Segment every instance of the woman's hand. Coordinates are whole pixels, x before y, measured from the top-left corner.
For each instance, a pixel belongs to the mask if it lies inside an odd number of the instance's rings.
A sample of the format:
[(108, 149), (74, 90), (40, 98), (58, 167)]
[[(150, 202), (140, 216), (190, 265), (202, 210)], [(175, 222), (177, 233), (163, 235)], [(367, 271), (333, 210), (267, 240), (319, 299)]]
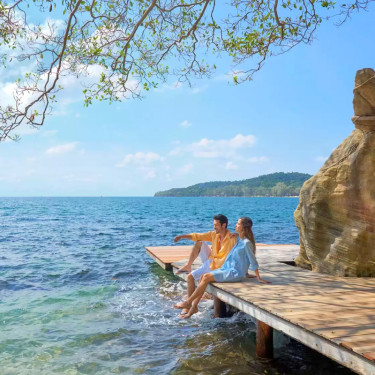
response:
[(237, 233), (230, 233), (229, 237), (232, 238), (236, 238), (240, 235)]
[(262, 279), (263, 278), (258, 278), (258, 282), (261, 283), (265, 284), (269, 284), (272, 282)]

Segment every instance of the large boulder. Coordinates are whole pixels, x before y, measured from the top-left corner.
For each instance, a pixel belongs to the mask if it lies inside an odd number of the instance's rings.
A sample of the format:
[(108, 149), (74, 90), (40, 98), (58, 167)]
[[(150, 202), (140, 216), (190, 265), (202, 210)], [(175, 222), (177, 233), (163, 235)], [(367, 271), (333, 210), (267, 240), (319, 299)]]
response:
[(353, 104), (355, 115), (352, 119), (356, 128), (331, 155), (317, 174), (304, 183), (300, 193), (300, 201), (294, 215), (300, 236), (300, 252), (295, 261), (298, 266), (311, 269), (314, 271), (343, 276), (375, 276), (375, 71), (371, 69), (362, 69), (356, 73)]

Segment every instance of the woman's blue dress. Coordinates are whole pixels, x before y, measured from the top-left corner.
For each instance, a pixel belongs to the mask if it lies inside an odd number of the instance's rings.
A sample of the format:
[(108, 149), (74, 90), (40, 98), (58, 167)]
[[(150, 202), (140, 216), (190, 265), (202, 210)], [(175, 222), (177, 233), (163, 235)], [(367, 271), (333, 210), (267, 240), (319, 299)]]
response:
[(213, 276), (216, 282), (233, 282), (242, 280), (246, 275), (247, 271), (248, 273), (249, 266), (252, 271), (258, 269), (258, 263), (255, 257), (253, 250), (253, 244), (246, 238), (241, 239), (238, 237), (236, 244), (235, 244), (221, 268), (214, 270), (210, 272)]

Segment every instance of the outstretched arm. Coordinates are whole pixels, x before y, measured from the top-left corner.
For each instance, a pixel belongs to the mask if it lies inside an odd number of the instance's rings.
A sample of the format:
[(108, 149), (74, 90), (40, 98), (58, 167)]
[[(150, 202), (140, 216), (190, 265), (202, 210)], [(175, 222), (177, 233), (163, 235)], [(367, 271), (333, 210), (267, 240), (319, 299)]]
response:
[(182, 239), (186, 239), (191, 240), (193, 239), (191, 234), (184, 234), (182, 235), (176, 236), (174, 239), (174, 241), (175, 243), (181, 240)]

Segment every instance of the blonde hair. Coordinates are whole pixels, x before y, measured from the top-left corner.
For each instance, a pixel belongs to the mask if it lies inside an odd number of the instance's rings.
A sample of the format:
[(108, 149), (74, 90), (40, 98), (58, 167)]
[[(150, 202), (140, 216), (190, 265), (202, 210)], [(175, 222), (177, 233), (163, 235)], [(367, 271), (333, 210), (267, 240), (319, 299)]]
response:
[(254, 237), (252, 229), (253, 224), (252, 220), (248, 217), (241, 217), (240, 220), (243, 228), (244, 234), (245, 237), (248, 238), (253, 245), (253, 249), (255, 255), (256, 252), (256, 246)]

